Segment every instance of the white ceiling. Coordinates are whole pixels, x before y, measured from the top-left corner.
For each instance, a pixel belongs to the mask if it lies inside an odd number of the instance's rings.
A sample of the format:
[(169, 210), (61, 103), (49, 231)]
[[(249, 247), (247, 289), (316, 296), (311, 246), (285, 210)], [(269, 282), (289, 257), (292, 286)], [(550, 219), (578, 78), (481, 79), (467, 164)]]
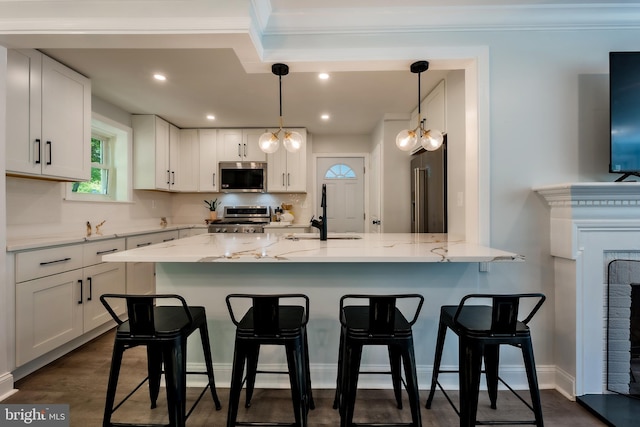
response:
[[(278, 77), (270, 73), (271, 58), (285, 57), (275, 46), (280, 35), (369, 34), (373, 31), (431, 31), (472, 28), (517, 30), (540, 26), (552, 21), (558, 29), (587, 24), (592, 28), (613, 15), (618, 22), (625, 19), (637, 22), (634, 8), (620, 9), (621, 5), (638, 3), (631, 0), (619, 0), (606, 6), (613, 11), (607, 16), (600, 0), (393, 0), (269, 0), (216, 0), (215, 8), (209, 0), (156, 1), (150, 10), (148, 0), (109, 1), (33, 0), (20, 2), (0, 0), (0, 45), (39, 48), (49, 55), (91, 78), (95, 95), (133, 114), (157, 114), (180, 127), (275, 127), (278, 122)], [(430, 70), (422, 74), (422, 96), (426, 95), (457, 64), (437, 58), (414, 58), (390, 61), (348, 61), (298, 57), (290, 65), (290, 74), (283, 77), (283, 102), (284, 124), (288, 127), (306, 127), (312, 134), (369, 134), (385, 113), (407, 117), (418, 104), (417, 77), (408, 70), (412, 61), (425, 59), (431, 62)], [(166, 73), (168, 80), (162, 84), (150, 78), (154, 72)], [(316, 74), (321, 71), (331, 71), (329, 81), (319, 81)], [(328, 113), (332, 118), (325, 123), (319, 119), (321, 113)], [(215, 114), (215, 122), (206, 121), (205, 114)], [(72, 20), (67, 16), (70, 10), (74, 11)]]
[[(93, 94), (133, 114), (157, 114), (180, 128), (211, 127), (275, 127), (279, 121), (279, 78), (270, 72), (247, 73), (232, 49), (181, 49), (42, 49), (45, 53), (91, 78)], [(380, 119), (386, 114), (408, 114), (418, 106), (418, 76), (409, 72), (410, 60), (404, 71), (332, 72), (329, 80), (320, 80), (317, 73), (325, 70), (320, 62), (316, 72), (296, 72), (296, 64), (290, 64), (290, 73), (282, 78), (283, 111), (284, 123), (286, 127), (305, 127), (313, 134), (369, 134)], [(446, 71), (427, 71), (420, 76), (423, 96), (445, 76)], [(158, 82), (151, 78), (156, 71), (167, 75), (167, 82)], [(330, 114), (330, 120), (324, 121), (319, 118), (322, 113)], [(215, 114), (215, 122), (205, 119), (206, 114)]]

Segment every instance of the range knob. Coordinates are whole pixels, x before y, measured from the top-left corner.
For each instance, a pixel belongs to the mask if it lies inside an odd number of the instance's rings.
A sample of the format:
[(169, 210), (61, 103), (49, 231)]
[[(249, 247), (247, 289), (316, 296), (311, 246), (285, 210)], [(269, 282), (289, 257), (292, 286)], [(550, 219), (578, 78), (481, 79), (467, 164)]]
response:
[(255, 229), (253, 228), (249, 228), (244, 231), (247, 233), (254, 233), (255, 231)]
[(237, 227), (233, 229), (234, 234), (235, 233), (238, 233), (239, 229)]

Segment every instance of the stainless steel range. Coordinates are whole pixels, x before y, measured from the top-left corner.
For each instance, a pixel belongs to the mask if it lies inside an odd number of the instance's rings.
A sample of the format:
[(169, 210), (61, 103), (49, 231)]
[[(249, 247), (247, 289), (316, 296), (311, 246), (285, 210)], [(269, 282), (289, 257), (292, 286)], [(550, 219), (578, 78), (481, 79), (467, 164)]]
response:
[(208, 233), (264, 233), (264, 226), (270, 222), (271, 216), (270, 206), (225, 206), (223, 218), (210, 222), (208, 228)]

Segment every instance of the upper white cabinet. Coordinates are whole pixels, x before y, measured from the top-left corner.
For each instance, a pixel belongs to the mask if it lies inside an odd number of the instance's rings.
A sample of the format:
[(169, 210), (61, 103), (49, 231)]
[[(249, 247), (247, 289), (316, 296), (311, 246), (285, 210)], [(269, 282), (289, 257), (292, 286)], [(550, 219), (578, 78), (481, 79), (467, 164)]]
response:
[[(172, 189), (176, 191), (189, 192), (193, 192), (198, 191), (199, 175), (199, 135), (197, 129), (181, 129), (179, 133), (177, 144), (171, 143), (174, 139), (170, 133), (170, 148), (171, 164), (176, 164), (175, 170), (180, 174), (173, 178)], [(173, 157), (173, 152), (177, 152), (177, 159)]]
[(217, 152), (217, 137), (218, 131), (215, 129), (199, 129), (199, 191), (206, 192), (219, 192), (217, 180), (218, 167)]
[(438, 84), (427, 96), (424, 100), (421, 106), (421, 111), (425, 112), (422, 116), (426, 118), (425, 129), (433, 129), (438, 130), (444, 133), (446, 132), (446, 104), (445, 81), (441, 80)]
[(265, 131), (262, 129), (220, 129), (217, 136), (218, 154), (218, 162), (229, 161), (266, 161), (266, 153), (262, 152), (258, 145), (259, 136)]
[(291, 153), (286, 150), (281, 141), (279, 149), (275, 153), (267, 155), (268, 168), (267, 172), (268, 176), (267, 192), (271, 193), (282, 192), (307, 192), (306, 178), (307, 174), (306, 133), (306, 129), (290, 129), (300, 133), (303, 137), (303, 144), (299, 151), (295, 153)]
[(132, 120), (134, 135), (134, 189), (189, 191), (197, 191), (197, 173), (192, 162), (197, 158), (197, 131), (183, 132), (175, 126), (154, 115), (133, 115)]
[(7, 113), (6, 170), (8, 174), (74, 181), (84, 181), (90, 179), (91, 97), (91, 85), (89, 79), (35, 50), (8, 50), (7, 67)]

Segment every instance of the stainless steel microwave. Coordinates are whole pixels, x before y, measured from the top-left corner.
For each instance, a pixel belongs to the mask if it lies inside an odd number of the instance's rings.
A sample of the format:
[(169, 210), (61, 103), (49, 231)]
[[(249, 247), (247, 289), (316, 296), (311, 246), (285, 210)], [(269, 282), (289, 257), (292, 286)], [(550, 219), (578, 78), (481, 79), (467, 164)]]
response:
[(220, 188), (222, 192), (259, 192), (263, 193), (267, 191), (267, 162), (219, 162), (219, 166)]

